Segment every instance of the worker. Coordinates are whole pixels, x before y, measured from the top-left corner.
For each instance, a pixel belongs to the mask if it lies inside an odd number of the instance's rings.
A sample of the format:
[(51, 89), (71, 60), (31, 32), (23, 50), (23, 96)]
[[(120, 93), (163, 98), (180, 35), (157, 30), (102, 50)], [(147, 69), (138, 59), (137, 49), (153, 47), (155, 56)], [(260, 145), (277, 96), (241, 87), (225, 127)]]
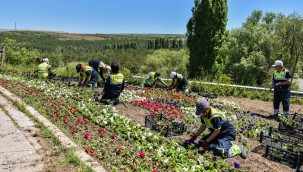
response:
[(118, 104), (119, 101), (118, 98), (124, 89), (124, 75), (121, 73), (119, 73), (119, 66), (117, 62), (112, 62), (111, 67), (112, 72), (111, 73), (107, 78), (105, 84), (103, 92), (104, 92), (103, 97), (102, 95), (101, 102), (103, 102), (104, 104), (108, 104), (111, 102), (115, 103), (113, 104)]
[(272, 88), (274, 88), (274, 99), (273, 103), (274, 109), (274, 115), (272, 116), (275, 120), (276, 119), (278, 118), (279, 110), (279, 106), (281, 101), (282, 101), (283, 109), (284, 114), (287, 115), (290, 113), (289, 107), (290, 105), (290, 88), (292, 81), (292, 74), (287, 69), (283, 67), (283, 62), (280, 60), (276, 60), (272, 66), (276, 67), (275, 68), (275, 71), (272, 78)]
[(199, 98), (196, 102), (196, 115), (200, 116), (201, 122), (202, 124), (195, 134), (193, 134), (189, 140), (192, 144), (200, 134), (204, 132), (207, 127), (211, 132), (205, 136), (198, 142), (198, 146), (203, 148), (206, 151), (213, 150), (214, 154), (219, 156), (226, 157), (230, 157), (238, 155), (245, 159), (246, 157), (246, 150), (247, 148), (242, 145), (238, 146), (234, 142), (236, 138), (236, 132), (235, 128), (226, 118), (225, 114), (214, 108), (210, 106), (210, 104), (206, 98)]
[(51, 66), (52, 65), (49, 65), (49, 59), (48, 58), (44, 58), (43, 61), (44, 62), (48, 64), (49, 66), (48, 75), (47, 78), (50, 79), (51, 79), (56, 76), (56, 70), (52, 69)]
[(90, 66), (96, 70), (99, 74), (103, 81), (105, 82), (106, 77), (105, 79), (104, 74), (105, 73), (106, 73), (110, 74), (111, 68), (110, 66), (103, 63), (102, 61), (93, 59), (88, 62), (89, 66)]
[(186, 78), (180, 74), (179, 74), (175, 72), (171, 72), (170, 77), (173, 80), (170, 86), (169, 85), (169, 90), (171, 90), (175, 88), (176, 88), (176, 91), (188, 92), (188, 82)]
[(163, 85), (167, 88), (168, 88), (168, 86), (162, 79), (161, 77), (160, 79), (161, 73), (159, 72), (150, 72), (147, 76), (142, 85), (145, 87), (153, 88), (153, 86), (157, 83), (155, 82), (160, 81), (162, 84)]
[(98, 83), (99, 76), (96, 70), (89, 66), (85, 66), (81, 64), (78, 64), (76, 67), (77, 73), (80, 73), (80, 77), (78, 86), (80, 87), (84, 87), (85, 86), (95, 88), (97, 85), (97, 81)]
[(44, 61), (43, 60), (43, 59), (39, 57), (39, 58), (36, 59), (36, 60), (38, 63), (38, 68), (36, 72), (38, 72), (38, 78), (41, 79), (46, 79), (48, 76), (50, 69), (50, 65)]

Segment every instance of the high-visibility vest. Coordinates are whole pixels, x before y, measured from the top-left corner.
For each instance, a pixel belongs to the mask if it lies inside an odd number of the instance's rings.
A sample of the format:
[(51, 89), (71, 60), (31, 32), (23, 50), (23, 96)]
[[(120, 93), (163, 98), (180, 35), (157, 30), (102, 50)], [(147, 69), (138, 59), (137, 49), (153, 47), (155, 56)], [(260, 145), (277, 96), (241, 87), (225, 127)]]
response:
[(288, 70), (287, 69), (283, 69), (281, 72), (275, 71), (273, 77), (275, 81), (286, 81), (287, 80), (286, 76), (286, 72), (288, 72)]
[(118, 74), (111, 74), (110, 77), (110, 84), (113, 85), (117, 85), (122, 84), (124, 79), (124, 75), (120, 73), (116, 73)]
[(51, 66), (45, 62), (44, 62), (38, 65), (38, 78), (47, 78), (48, 74), (48, 68)]
[(221, 118), (221, 120), (226, 121), (227, 121), (227, 119), (224, 113), (223, 113), (216, 109), (212, 107), (211, 108), (211, 112), (210, 117), (205, 117), (201, 116), (201, 121), (203, 120), (206, 126), (210, 128), (214, 128), (211, 122), (212, 119), (217, 118)]
[[(152, 77), (150, 78), (150, 82), (153, 86), (155, 83), (158, 79), (159, 78), (155, 76), (155, 72), (151, 72), (147, 75), (151, 75)], [(148, 84), (145, 78), (144, 83), (145, 84), (147, 85)]]
[(86, 73), (87, 71), (91, 71), (92, 73), (93, 68), (89, 66), (85, 66), (84, 69), (84, 71), (79, 73), (82, 74), (83, 77), (87, 77)]

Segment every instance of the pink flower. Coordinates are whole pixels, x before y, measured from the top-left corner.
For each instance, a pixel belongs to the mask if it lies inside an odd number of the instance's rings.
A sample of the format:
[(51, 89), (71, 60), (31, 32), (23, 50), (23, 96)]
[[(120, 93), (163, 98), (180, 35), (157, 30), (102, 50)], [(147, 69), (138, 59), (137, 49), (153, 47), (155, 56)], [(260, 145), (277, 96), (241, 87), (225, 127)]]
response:
[(146, 154), (145, 153), (141, 151), (140, 154), (141, 159), (142, 158), (146, 157)]
[(119, 151), (123, 150), (124, 149), (120, 146), (116, 149)]
[(114, 133), (112, 135), (113, 138), (117, 137), (117, 135), (118, 134)]
[(76, 109), (75, 108), (74, 113), (77, 113), (79, 111)]
[(158, 172), (158, 170), (156, 169), (154, 169), (153, 172)]
[(90, 135), (87, 131), (84, 135), (84, 138), (89, 139)]
[(99, 131), (103, 136), (105, 134), (105, 130), (102, 128), (100, 128)]
[(54, 119), (57, 121), (60, 119), (57, 117)]

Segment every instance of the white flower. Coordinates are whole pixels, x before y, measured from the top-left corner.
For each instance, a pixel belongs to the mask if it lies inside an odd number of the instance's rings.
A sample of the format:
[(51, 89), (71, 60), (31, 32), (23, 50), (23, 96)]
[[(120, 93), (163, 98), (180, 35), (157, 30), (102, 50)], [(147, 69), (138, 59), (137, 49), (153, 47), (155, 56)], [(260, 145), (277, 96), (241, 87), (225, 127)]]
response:
[(169, 162), (169, 158), (168, 158), (164, 160), (163, 163), (166, 164)]

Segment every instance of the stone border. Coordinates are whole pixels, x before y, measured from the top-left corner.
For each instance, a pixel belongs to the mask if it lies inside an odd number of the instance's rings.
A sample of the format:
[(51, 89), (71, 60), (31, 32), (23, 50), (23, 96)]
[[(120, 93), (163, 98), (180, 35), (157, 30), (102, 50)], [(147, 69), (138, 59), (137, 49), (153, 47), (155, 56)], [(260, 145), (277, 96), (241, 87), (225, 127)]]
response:
[(62, 145), (63, 146), (67, 148), (72, 148), (74, 151), (76, 156), (86, 165), (90, 167), (97, 172), (106, 172), (106, 171), (100, 164), (87, 154), (84, 150), (80, 148), (66, 136), (63, 132), (47, 119), (32, 107), (28, 105), (21, 99), (7, 90), (0, 86), (0, 92), (6, 96), (9, 99), (14, 102), (17, 102), (25, 107), (30, 113), (30, 114), (40, 122), (54, 134), (60, 141)]

